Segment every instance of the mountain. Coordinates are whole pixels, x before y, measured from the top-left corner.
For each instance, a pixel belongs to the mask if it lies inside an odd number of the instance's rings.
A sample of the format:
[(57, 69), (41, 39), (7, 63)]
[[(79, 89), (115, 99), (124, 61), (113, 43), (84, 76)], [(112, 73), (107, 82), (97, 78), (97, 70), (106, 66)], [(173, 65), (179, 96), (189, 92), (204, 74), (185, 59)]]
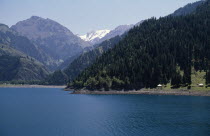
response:
[(172, 15), (174, 16), (187, 15), (195, 11), (197, 7), (204, 3), (206, 1), (204, 0), (200, 0), (202, 1), (198, 1), (193, 3), (188, 4), (185, 6), (176, 10)]
[[(99, 46), (92, 50), (87, 52), (82, 53), (82, 54), (73, 61), (62, 71), (57, 71), (50, 75), (45, 79), (45, 83), (47, 84), (56, 85), (62, 85), (67, 84), (67, 81), (71, 81), (75, 79), (83, 70), (95, 62), (97, 58), (101, 56), (102, 54), (110, 49), (111, 49), (124, 37), (122, 36), (117, 36), (113, 38), (112, 38), (101, 43)], [(61, 78), (62, 77), (66, 80), (61, 80)]]
[(116, 36), (120, 36), (131, 29), (134, 25), (121, 25), (115, 28), (115, 29), (111, 31), (106, 35), (97, 42), (100, 43), (104, 41), (112, 38)]
[(73, 34), (70, 30), (58, 23), (50, 19), (45, 19), (40, 17), (34, 16), (32, 16), (32, 17), (26, 20), (18, 22), (17, 24), (10, 27), (21, 35), (26, 37), (30, 40), (35, 44), (37, 48), (44, 58), (43, 60), (38, 59), (39, 61), (43, 63), (49, 68), (52, 70), (56, 69), (62, 62), (81, 53), (85, 47), (90, 46), (89, 44), (81, 39), (77, 36)]
[(207, 86), (210, 82), (210, 42), (209, 38), (210, 30), (210, 0), (208, 0), (203, 4), (202, 4), (191, 14), (184, 16), (169, 16), (158, 19), (154, 18), (144, 21), (141, 25), (130, 30), (126, 36), (111, 50), (109, 50), (96, 60), (94, 64), (84, 70), (74, 81), (70, 83), (68, 87), (72, 87), (77, 89), (81, 89), (83, 88), (91, 90), (124, 90), (122, 89), (128, 90), (146, 88), (152, 88), (157, 87), (158, 84), (169, 84), (173, 87), (187, 86), (189, 88), (191, 87), (192, 81), (191, 77), (193, 68), (197, 72), (205, 71), (206, 75), (205, 77)]
[(102, 38), (107, 35), (110, 31), (111, 30), (97, 30), (99, 31), (94, 31), (90, 32), (85, 35), (79, 37), (85, 41), (92, 43), (90, 44), (95, 44), (96, 43)]
[(104, 41), (115, 37), (116, 36), (120, 36), (131, 29), (134, 25), (121, 25), (117, 27), (113, 30), (103, 30), (93, 31), (89, 33), (85, 34), (87, 35), (80, 36), (80, 38), (91, 43), (92, 45), (97, 46)]
[[(67, 66), (73, 62), (74, 60), (75, 59), (81, 55), (98, 47), (98, 46), (105, 45), (103, 46), (108, 46), (110, 45), (102, 44), (101, 43), (107, 40), (111, 39), (115, 37), (120, 36), (124, 34), (130, 30), (134, 25), (123, 25), (119, 26), (113, 30), (112, 31), (108, 30), (104, 30), (94, 31), (93, 32), (86, 35), (80, 37), (84, 40), (87, 41), (91, 42), (91, 45), (92, 44), (94, 45), (87, 48), (83, 51), (83, 53), (73, 57), (73, 60), (72, 58), (68, 59), (62, 63), (59, 67), (59, 69), (63, 69), (68, 67)], [(92, 42), (90, 41), (92, 40), (87, 40), (88, 38), (91, 39), (91, 37), (93, 38)], [(142, 21), (137, 24), (138, 25), (142, 23)], [(108, 47), (103, 47), (106, 48)], [(86, 37), (87, 39), (85, 39)], [(112, 39), (111, 41), (113, 41)], [(110, 33), (107, 33), (108, 32)]]
[[(104, 53), (110, 49), (111, 49), (121, 40), (125, 37), (126, 33), (126, 31), (125, 27), (128, 28), (126, 25), (125, 26), (119, 27), (114, 31), (112, 31), (113, 35), (111, 36), (110, 37), (114, 36), (116, 34), (117, 36), (114, 37), (106, 40), (101, 43), (96, 44), (94, 49), (88, 49), (78, 56), (73, 60), (68, 60), (61, 64), (60, 69), (63, 69), (63, 71), (56, 71), (46, 78), (45, 81), (46, 84), (58, 85), (62, 85), (67, 84), (67, 81), (71, 81), (75, 79), (83, 70), (93, 64), (96, 60), (99, 57)], [(68, 79), (68, 80), (61, 80), (64, 82), (61, 82), (60, 77), (65, 77), (64, 79), (66, 78), (67, 75)], [(125, 34), (121, 34), (124, 30), (125, 30)], [(119, 34), (122, 36), (117, 35)], [(58, 77), (60, 78), (55, 78)], [(120, 31), (117, 31), (118, 30)]]
[(39, 52), (33, 44), (25, 37), (21, 36), (17, 33), (12, 30), (7, 26), (3, 24), (0, 24), (0, 81), (22, 80), (26, 81), (37, 80), (41, 80), (45, 78), (49, 73), (47, 69), (39, 62), (35, 59), (33, 58), (37, 58), (37, 59), (41, 58)]
[(34, 59), (12, 48), (7, 45), (0, 44), (0, 81), (5, 81), (20, 80), (27, 81), (38, 80), (42, 80), (47, 77), (48, 73), (49, 74), (47, 70), (45, 69), (43, 65)]
[(85, 48), (84, 48), (82, 53), (81, 51), (81, 53), (76, 55), (73, 57), (67, 58), (64, 62), (59, 65), (57, 69), (60, 70), (62, 70), (68, 67), (69, 65), (70, 64), (81, 55), (94, 49), (96, 47), (92, 46), (89, 46)]
[[(101, 42), (100, 40), (92, 47), (95, 47), (95, 49), (91, 49), (88, 51), (82, 53), (81, 55), (75, 56), (75, 60), (73, 59), (69, 59), (62, 63), (59, 67), (61, 69), (65, 68), (63, 71), (62, 76), (64, 72), (67, 76), (68, 76), (69, 80), (74, 80), (84, 69), (88, 67), (95, 62), (96, 58), (100, 57), (101, 55), (109, 49), (113, 48), (123, 37), (125, 37), (126, 33), (127, 32), (132, 28), (135, 26), (137, 27), (138, 26), (144, 22), (146, 20), (142, 20), (134, 25), (122, 25), (111, 31), (107, 34), (106, 34), (104, 38), (101, 38)], [(50, 78), (47, 79), (52, 81), (46, 81), (49, 83), (53, 83), (55, 84), (60, 83), (58, 80), (54, 80)], [(188, 9), (188, 5), (182, 8), (183, 11), (187, 6)], [(119, 37), (120, 34), (121, 36), (124, 32), (124, 36), (123, 36)], [(106, 41), (106, 39), (109, 39), (110, 37), (111, 39)], [(64, 82), (61, 84), (66, 84), (66, 82)], [(61, 72), (56, 72), (56, 74), (60, 73)], [(56, 76), (50, 76), (54, 78)], [(113, 36), (117, 36), (115, 37), (112, 39)], [(86, 37), (86, 36), (87, 35), (83, 36)], [(102, 41), (105, 40), (105, 42)], [(101, 44), (99, 43), (102, 42)], [(50, 82), (53, 81), (55, 82)], [(54, 75), (53, 73), (52, 75)], [(100, 50), (102, 51), (99, 51)]]
[[(133, 24), (129, 25), (121, 25), (117, 27), (113, 30), (110, 31), (105, 35), (100, 38), (96, 38), (96, 42), (95, 40), (94, 44), (97, 44), (109, 39), (113, 38), (113, 37), (122, 35), (123, 34), (128, 31), (135, 26), (137, 26), (143, 23), (145, 21), (143, 20), (139, 22), (134, 25)], [(196, 10), (196, 8), (200, 5), (205, 2), (205, 0), (201, 0), (203, 1), (200, 1), (188, 4), (185, 6), (181, 8), (180, 8), (177, 10), (172, 14), (171, 15), (175, 16), (186, 15), (191, 13)], [(89, 41), (87, 37), (88, 33), (87, 35), (81, 36), (80, 36), (83, 40), (88, 41)], [(89, 34), (92, 35), (92, 33)]]
[(86, 52), (82, 54), (76, 59), (71, 63), (70, 64), (64, 71), (68, 76), (70, 79), (71, 80), (75, 79), (83, 70), (95, 62), (95, 60), (99, 57), (105, 52), (108, 50), (113, 48), (122, 38), (123, 37), (117, 36), (115, 37), (110, 39), (103, 42), (97, 47), (91, 51), (87, 52)]
[[(78, 56), (73, 60), (68, 60), (61, 64), (60, 69), (64, 69), (61, 71), (56, 71), (47, 77), (44, 82), (47, 84), (56, 85), (62, 85), (67, 84), (67, 81), (71, 81), (75, 79), (83, 70), (93, 64), (96, 60), (99, 57), (104, 53), (110, 49), (111, 49), (121, 40), (125, 37), (126, 33), (126, 31), (124, 34), (120, 36), (118, 35), (110, 39), (106, 40), (101, 43), (97, 44), (94, 49), (86, 49), (82, 54)], [(67, 75), (68, 79), (69, 80), (61, 80), (64, 82), (61, 82), (60, 78), (55, 78), (58, 77), (66, 77)]]
[(13, 48), (20, 51), (21, 52), (25, 53), (25, 54), (34, 58), (38, 60), (43, 60), (43, 56), (41, 55), (39, 51), (33, 43), (27, 38), (18, 34), (18, 33), (9, 28), (7, 25), (1, 24), (0, 25), (0, 43), (2, 44), (9, 45)]

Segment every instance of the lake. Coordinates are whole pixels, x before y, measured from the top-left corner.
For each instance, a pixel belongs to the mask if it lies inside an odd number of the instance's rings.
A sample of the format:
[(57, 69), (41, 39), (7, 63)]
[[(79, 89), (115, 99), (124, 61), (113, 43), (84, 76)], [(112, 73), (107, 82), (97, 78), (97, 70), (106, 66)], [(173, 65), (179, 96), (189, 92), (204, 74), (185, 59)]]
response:
[(210, 136), (210, 97), (181, 96), (135, 95), (81, 95), (71, 94), (60, 89), (50, 88), (0, 88), (0, 136)]

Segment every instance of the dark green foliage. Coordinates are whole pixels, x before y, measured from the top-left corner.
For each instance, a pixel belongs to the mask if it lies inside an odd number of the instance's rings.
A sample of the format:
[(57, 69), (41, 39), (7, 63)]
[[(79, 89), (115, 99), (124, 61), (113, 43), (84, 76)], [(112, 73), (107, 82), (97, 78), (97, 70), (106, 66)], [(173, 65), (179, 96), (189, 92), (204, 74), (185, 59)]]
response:
[(182, 83), (182, 76), (180, 75), (180, 71), (175, 73), (174, 73), (171, 78), (171, 84), (172, 88), (179, 88)]
[(13, 79), (14, 79), (14, 78), (18, 71), (18, 69), (14, 69), (18, 67), (19, 67), (20, 61), (21, 60), (17, 57), (10, 56), (6, 55), (2, 55), (4, 56), (0, 56), (0, 81), (9, 81)]
[(96, 48), (91, 51), (84, 53), (81, 55), (70, 64), (64, 71), (68, 76), (70, 80), (72, 80), (76, 78), (83, 70), (95, 62), (95, 60), (103, 54), (103, 53), (112, 48), (121, 40), (121, 37), (117, 36), (109, 40), (103, 42)]
[(75, 55), (77, 56), (71, 57), (70, 57), (67, 59), (60, 65), (59, 66), (57, 69), (61, 69), (62, 70), (67, 69), (67, 68), (69, 65), (70, 64), (82, 54), (83, 53), (79, 54)]
[[(48, 73), (44, 67), (40, 64), (34, 60), (30, 58), (28, 58), (24, 56), (12, 56), (8, 54), (6, 55), (0, 55), (0, 81), (5, 81), (20, 80), (25, 81), (40, 80), (44, 79), (47, 75)], [(1, 52), (1, 48), (0, 50)]]
[(209, 86), (210, 84), (210, 67), (208, 67), (208, 69), (206, 73), (206, 85)]
[(24, 37), (19, 35), (8, 27), (8, 26), (1, 24), (0, 25), (0, 81), (12, 81), (17, 80), (18, 82), (21, 81), (28, 81), (26, 82), (37, 80), (41, 80), (45, 78), (48, 74), (48, 72), (44, 66), (41, 63), (34, 59), (35, 58), (39, 59), (40, 55), (35, 46), (28, 39)]
[[(117, 77), (113, 77), (112, 82), (112, 89), (116, 90), (120, 90), (122, 85), (123, 87), (125, 83), (125, 82), (121, 80), (116, 78)], [(110, 87), (111, 87), (111, 86), (110, 85)]]
[[(63, 74), (67, 75), (67, 78), (69, 79), (66, 80), (58, 81), (60, 85), (61, 84), (66, 84), (66, 81), (68, 80), (72, 81), (74, 79), (86, 68), (95, 62), (95, 60), (103, 54), (103, 53), (112, 48), (121, 40), (124, 35), (122, 36), (117, 36), (111, 39), (105, 41), (98, 45), (97, 46), (95, 49), (85, 52), (82, 54), (72, 62), (71, 61), (73, 60), (68, 60), (71, 62), (69, 66), (63, 70)], [(55, 76), (51, 76), (51, 75), (47, 78), (48, 81), (44, 81), (45, 82), (48, 84), (58, 84), (56, 81), (48, 83), (49, 80), (55, 80), (50, 78), (55, 78)], [(78, 82), (76, 86), (80, 86), (80, 82)], [(88, 83), (86, 86), (87, 86), (90, 84)], [(53, 75), (56, 73), (51, 74)], [(88, 88), (90, 88), (89, 86)]]
[(48, 71), (44, 68), (44, 66), (33, 58), (27, 56), (21, 52), (18, 51), (8, 45), (6, 45), (0, 44), (0, 81), (8, 81), (19, 80), (26, 81), (39, 80), (43, 79), (48, 75)]
[(45, 81), (45, 84), (52, 85), (66, 85), (68, 81), (68, 78), (66, 74), (60, 70), (56, 71), (52, 74), (50, 75), (49, 75)]
[(44, 85), (45, 83), (40, 80), (27, 80), (29, 81), (23, 80), (12, 80), (10, 81), (0, 81), (0, 84), (11, 84), (24, 85)]
[(94, 77), (90, 77), (86, 82), (85, 84), (86, 88), (91, 90), (92, 88), (94, 90), (95, 88), (96, 90), (99, 83)]
[[(201, 5), (196, 11), (189, 15), (183, 16), (170, 16), (158, 19), (154, 18), (148, 20), (141, 24), (141, 25), (130, 30), (123, 40), (118, 43), (113, 49), (108, 51), (98, 58), (94, 64), (86, 69), (75, 79), (71, 85), (72, 87), (83, 88), (87, 88), (86, 84), (93, 77), (99, 82), (95, 85), (91, 84), (88, 88), (93, 89), (97, 88), (116, 89), (140, 89), (144, 87), (149, 88), (153, 88), (160, 84), (166, 84), (171, 82), (176, 87), (180, 85), (180, 81), (184, 85), (190, 88), (191, 82), (191, 71), (192, 67), (196, 67), (196, 70), (204, 70), (209, 66), (203, 65), (210, 60), (210, 42), (209, 38), (210, 34), (210, 4), (209, 0)], [(183, 77), (177, 70), (177, 66), (180, 67), (180, 71), (184, 72)], [(102, 79), (107, 81), (100, 82), (101, 76)]]

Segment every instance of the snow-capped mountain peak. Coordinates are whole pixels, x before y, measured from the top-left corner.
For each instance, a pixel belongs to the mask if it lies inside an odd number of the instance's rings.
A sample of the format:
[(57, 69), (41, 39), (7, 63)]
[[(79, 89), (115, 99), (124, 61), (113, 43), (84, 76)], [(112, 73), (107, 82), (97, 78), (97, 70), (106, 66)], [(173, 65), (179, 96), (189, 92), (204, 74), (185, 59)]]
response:
[(93, 44), (98, 42), (96, 41), (98, 41), (105, 36), (111, 31), (109, 30), (96, 30), (98, 31), (93, 31), (86, 34), (86, 35), (81, 36), (79, 37), (85, 41), (91, 42)]

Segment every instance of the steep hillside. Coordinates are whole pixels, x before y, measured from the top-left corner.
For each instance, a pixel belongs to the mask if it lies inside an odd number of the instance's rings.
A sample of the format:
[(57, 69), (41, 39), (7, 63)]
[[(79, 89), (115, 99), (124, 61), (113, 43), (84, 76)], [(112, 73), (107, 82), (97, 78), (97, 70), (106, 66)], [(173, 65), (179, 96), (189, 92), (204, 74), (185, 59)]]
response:
[[(57, 71), (55, 72), (46, 78), (45, 82), (47, 83), (45, 84), (51, 84), (55, 85), (62, 84), (62, 85), (67, 84), (67, 81), (71, 81), (77, 77), (83, 70), (95, 62), (97, 58), (101, 56), (103, 53), (112, 48), (123, 38), (119, 36), (117, 36), (109, 40), (107, 40), (103, 42), (96, 48), (90, 51), (86, 52), (85, 52), (82, 54), (77, 58), (69, 64), (69, 66), (62, 71), (63, 72)], [(61, 80), (60, 77), (64, 77), (65, 80)], [(67, 80), (66, 78), (67, 75)]]
[(120, 36), (117, 36), (109, 40), (107, 40), (101, 43), (98, 47), (91, 51), (84, 53), (81, 55), (70, 64), (64, 71), (68, 76), (70, 79), (70, 80), (74, 79), (86, 68), (95, 62), (95, 60), (103, 54), (103, 53), (112, 48), (122, 39)]
[(195, 11), (197, 7), (205, 2), (205, 0), (202, 0), (200, 1), (188, 4), (185, 6), (181, 8), (180, 8), (173, 13), (172, 15), (174, 16), (187, 15)]
[(44, 84), (51, 85), (66, 85), (67, 83), (68, 81), (69, 83), (69, 78), (68, 77), (63, 71), (59, 70), (57, 71), (55, 71), (55, 72), (51, 74), (46, 78), (45, 79), (43, 82)]
[(11, 27), (11, 28), (19, 33), (23, 36), (25, 36), (31, 40), (37, 47), (40, 51), (40, 53), (44, 56), (46, 56), (44, 61), (38, 60), (40, 61), (47, 65), (50, 69), (54, 69), (67, 59), (75, 56), (82, 52), (85, 47), (90, 46), (89, 44), (81, 39), (77, 36), (75, 35), (69, 30), (65, 27), (54, 21), (50, 19), (45, 19), (40, 17), (34, 16), (30, 17), (32, 18), (22, 21), (18, 22), (17, 24)]
[(69, 85), (69, 87), (78, 88), (84, 88), (92, 90), (98, 90), (103, 89), (107, 90), (112, 89), (116, 90), (120, 89), (131, 89), (151, 88), (155, 87), (159, 84), (166, 84), (170, 83), (173, 87), (186, 86), (190, 87), (191, 83), (192, 67), (197, 71), (202, 70), (206, 71), (206, 83), (210, 84), (210, 55), (210, 42), (209, 38), (210, 34), (210, 0), (208, 0), (196, 9), (196, 11), (191, 14), (184, 16), (170, 16), (158, 19), (153, 18), (143, 22), (140, 26), (134, 27), (122, 41), (112, 49), (103, 54), (93, 65), (82, 72), (76, 80)]
[[(94, 52), (97, 52), (100, 47), (101, 49), (103, 45), (104, 51), (108, 51), (105, 49), (108, 49), (113, 48), (115, 44), (121, 40), (132, 27), (136, 26), (136, 27), (143, 23), (145, 21), (143, 20), (133, 25), (122, 25), (118, 27), (111, 31), (103, 37), (98, 41), (98, 44), (95, 44), (93, 47), (97, 48), (96, 49), (92, 51), (87, 51), (87, 53), (83, 53), (79, 58), (79, 55), (74, 57), (78, 59), (75, 60), (73, 59), (66, 60), (60, 67), (60, 69), (61, 69), (65, 68), (64, 73), (68, 74), (69, 80), (73, 80), (74, 79), (86, 68), (93, 64), (96, 59), (97, 58), (102, 55), (103, 52), (102, 52), (98, 54), (93, 54), (93, 57), (86, 57), (88, 56), (92, 56), (93, 51)], [(186, 11), (190, 9), (188, 6), (192, 4), (189, 4), (180, 9), (174, 12), (176, 13), (180, 13), (176, 15), (178, 16), (183, 15), (188, 15), (183, 13), (186, 13), (180, 11)], [(109, 42), (105, 42), (101, 44), (99, 43), (110, 38), (114, 37), (115, 36), (117, 37), (112, 39), (109, 41), (114, 43), (109, 46), (110, 45)], [(199, 5), (203, 3), (198, 2), (194, 3), (193, 4), (194, 6), (189, 6), (191, 7), (199, 6)], [(123, 36), (118, 39), (118, 36), (124, 34)], [(192, 12), (195, 10), (189, 10)], [(117, 42), (116, 43), (114, 39), (116, 39)], [(101, 46), (98, 48), (96, 47)], [(56, 83), (56, 82), (57, 81), (53, 82)], [(188, 14), (190, 13), (189, 11)], [(68, 67), (66, 66), (69, 65)], [(58, 80), (57, 82), (59, 82)], [(110, 48), (107, 48), (108, 47)], [(90, 59), (91, 58), (93, 59)]]
[(0, 24), (0, 44), (3, 44), (8, 45), (13, 48), (22, 52), (38, 60), (43, 61), (43, 57), (40, 53), (38, 49), (36, 47), (30, 40), (25, 37), (21, 36), (16, 32), (11, 29), (7, 26), (3, 24)]
[(42, 64), (35, 60), (35, 59), (28, 56), (21, 52), (16, 50), (10, 46), (8, 45), (0, 44), (0, 81), (22, 80), (26, 81), (37, 80), (41, 80), (45, 78), (46, 78), (49, 73), (48, 72)]

